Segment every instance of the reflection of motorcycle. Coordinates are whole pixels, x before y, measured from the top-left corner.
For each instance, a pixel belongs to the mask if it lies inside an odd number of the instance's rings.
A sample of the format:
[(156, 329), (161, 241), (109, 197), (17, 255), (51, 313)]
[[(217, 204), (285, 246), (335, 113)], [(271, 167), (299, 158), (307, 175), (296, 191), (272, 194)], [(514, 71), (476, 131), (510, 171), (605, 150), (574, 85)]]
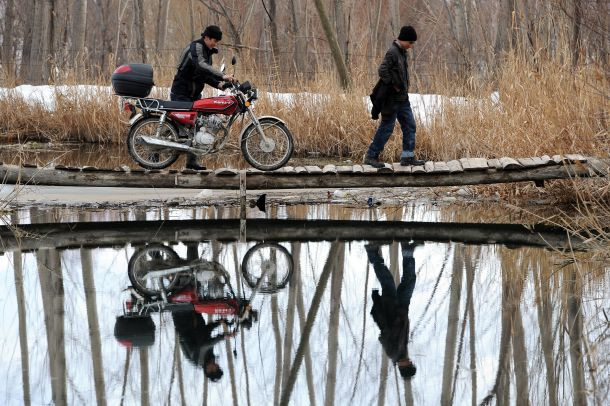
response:
[(117, 318), (115, 326), (115, 337), (123, 344), (129, 346), (145, 346), (154, 344), (155, 326), (150, 313), (166, 311), (174, 312), (191, 311), (198, 313), (219, 316), (236, 332), (239, 325), (249, 328), (257, 319), (258, 313), (252, 309), (250, 304), (257, 293), (274, 293), (286, 286), (292, 274), (293, 264), (291, 254), (282, 246), (277, 244), (261, 243), (254, 246), (247, 251), (242, 262), (241, 271), (243, 278), (252, 291), (249, 298), (239, 297), (235, 294), (230, 281), (230, 275), (220, 263), (199, 258), (193, 260), (183, 259), (170, 247), (162, 244), (151, 244), (135, 252), (129, 261), (128, 274), (132, 286), (127, 289), (130, 295), (123, 308), (123, 315)]

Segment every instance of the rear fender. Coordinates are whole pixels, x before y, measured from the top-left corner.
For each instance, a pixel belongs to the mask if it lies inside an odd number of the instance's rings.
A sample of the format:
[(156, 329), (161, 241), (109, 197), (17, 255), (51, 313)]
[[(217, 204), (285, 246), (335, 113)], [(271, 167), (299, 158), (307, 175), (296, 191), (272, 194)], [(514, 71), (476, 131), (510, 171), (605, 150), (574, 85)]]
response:
[[(264, 121), (277, 123), (285, 125), (286, 127), (286, 123), (281, 119), (277, 117), (273, 116), (262, 116), (257, 118), (260, 123)], [(241, 132), (239, 138), (241, 144), (242, 140), (243, 142), (244, 136), (249, 129), (250, 127), (254, 127), (256, 125), (252, 122), (250, 122), (247, 126), (243, 128)]]

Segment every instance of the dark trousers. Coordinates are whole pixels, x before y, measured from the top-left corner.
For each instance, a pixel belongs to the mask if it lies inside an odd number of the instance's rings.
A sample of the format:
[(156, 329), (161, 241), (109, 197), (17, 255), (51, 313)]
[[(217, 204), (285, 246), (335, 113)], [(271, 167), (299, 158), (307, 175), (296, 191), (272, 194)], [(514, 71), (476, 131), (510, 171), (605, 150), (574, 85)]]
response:
[(402, 141), (402, 151), (401, 158), (405, 157), (409, 158), (414, 156), (414, 152), (416, 132), (416, 125), (412, 110), (408, 100), (401, 102), (396, 102), (393, 106), (392, 112), (388, 115), (382, 115), (382, 119), (379, 126), (369, 147), (367, 153), (368, 157), (378, 158), (393, 132), (396, 120), (398, 120), (401, 127), (403, 136)]
[(398, 288), (396, 286), (393, 275), (385, 264), (378, 248), (374, 249), (367, 249), (368, 258), (373, 266), (375, 274), (381, 285), (382, 289), (382, 295), (386, 297), (395, 296), (400, 307), (408, 308), (414, 289), (416, 280), (415, 267), (415, 263), (412, 250), (403, 250), (403, 273)]
[[(170, 101), (174, 101), (193, 102), (197, 100), (201, 99), (202, 95), (201, 93), (194, 98), (191, 97), (186, 95), (176, 94), (172, 92), (170, 92)], [(187, 153), (187, 165), (195, 163), (196, 165), (197, 161), (197, 157), (196, 155), (191, 153)]]

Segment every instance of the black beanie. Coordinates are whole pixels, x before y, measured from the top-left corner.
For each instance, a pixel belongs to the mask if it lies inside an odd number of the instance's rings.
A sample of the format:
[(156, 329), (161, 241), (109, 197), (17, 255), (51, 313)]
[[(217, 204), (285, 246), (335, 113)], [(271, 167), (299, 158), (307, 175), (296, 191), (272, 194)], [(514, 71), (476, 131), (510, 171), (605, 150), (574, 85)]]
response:
[(221, 41), (222, 39), (222, 33), (221, 29), (217, 26), (213, 25), (209, 25), (211, 26), (206, 27), (204, 31), (201, 35), (203, 37), (207, 37)]
[(398, 37), (398, 40), (403, 41), (416, 41), (417, 39), (417, 35), (415, 29), (411, 26), (403, 26), (400, 31), (400, 33)]

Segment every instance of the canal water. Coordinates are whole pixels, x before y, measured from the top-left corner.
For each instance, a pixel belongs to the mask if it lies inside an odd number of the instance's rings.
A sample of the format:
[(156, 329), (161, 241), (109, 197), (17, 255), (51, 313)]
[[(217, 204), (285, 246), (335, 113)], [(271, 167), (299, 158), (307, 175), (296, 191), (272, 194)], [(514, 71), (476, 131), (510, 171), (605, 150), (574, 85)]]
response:
[(466, 215), (428, 207), (375, 208), (359, 210), (329, 206), (279, 208), (241, 224), (236, 213), (218, 208), (125, 212), (22, 209), (5, 220), (0, 268), (0, 331), (0, 404), (58, 404), (317, 405), (505, 404), (607, 404), (609, 385), (609, 268), (585, 249), (566, 251), (571, 242), (556, 229), (553, 247), (532, 239), (527, 229), (507, 225), (472, 227), (474, 220), (487, 216), (472, 210)]

